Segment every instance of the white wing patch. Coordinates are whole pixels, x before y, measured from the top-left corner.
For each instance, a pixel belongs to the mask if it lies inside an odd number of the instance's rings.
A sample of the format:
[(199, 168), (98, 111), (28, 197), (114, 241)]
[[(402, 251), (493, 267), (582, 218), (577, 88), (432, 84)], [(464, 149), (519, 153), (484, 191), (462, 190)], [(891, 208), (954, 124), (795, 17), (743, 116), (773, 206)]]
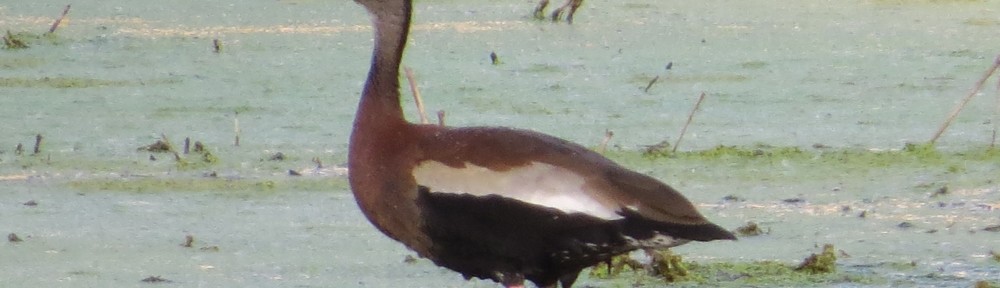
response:
[(533, 162), (527, 165), (504, 171), (496, 171), (468, 163), (462, 168), (455, 168), (436, 161), (424, 161), (414, 168), (413, 174), (418, 184), (430, 188), (431, 192), (442, 193), (467, 194), (478, 196), (497, 195), (547, 207), (558, 209), (567, 213), (583, 213), (596, 217), (609, 220), (624, 218), (616, 212), (617, 206), (603, 204), (600, 199), (594, 197), (593, 191), (588, 191), (585, 178), (567, 169), (544, 163)]

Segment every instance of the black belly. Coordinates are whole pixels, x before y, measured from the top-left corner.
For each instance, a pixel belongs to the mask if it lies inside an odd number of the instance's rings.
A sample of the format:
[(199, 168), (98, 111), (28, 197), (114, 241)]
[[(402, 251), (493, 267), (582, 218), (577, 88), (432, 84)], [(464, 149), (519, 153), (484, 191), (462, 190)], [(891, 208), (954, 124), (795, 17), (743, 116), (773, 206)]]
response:
[(629, 234), (651, 234), (650, 229), (639, 229), (629, 224), (628, 218), (620, 220), (607, 220), (579, 213), (566, 213), (553, 208), (544, 207), (497, 195), (475, 196), (466, 194), (432, 193), (422, 185), (418, 200), (423, 218), (425, 231), (434, 244), (429, 256), (435, 263), (461, 273), (467, 278), (472, 277), (501, 281), (500, 273), (518, 273), (540, 286), (551, 285), (567, 274), (574, 277), (580, 270), (637, 248), (623, 237)]

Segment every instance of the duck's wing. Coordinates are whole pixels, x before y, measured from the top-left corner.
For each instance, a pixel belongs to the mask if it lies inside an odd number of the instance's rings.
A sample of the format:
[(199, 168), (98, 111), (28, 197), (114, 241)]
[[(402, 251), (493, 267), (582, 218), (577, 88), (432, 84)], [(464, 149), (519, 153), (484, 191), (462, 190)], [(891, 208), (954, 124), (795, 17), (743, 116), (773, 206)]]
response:
[[(532, 131), (503, 128), (474, 128), (427, 128), (436, 130), (421, 143), (423, 157), (415, 163), (413, 174), (417, 183), (436, 193), (466, 194), (480, 196), (497, 195), (536, 205), (557, 209), (568, 214), (581, 213), (607, 220), (623, 219), (627, 216), (640, 216), (649, 220), (673, 225), (712, 226), (721, 230), (702, 216), (684, 196), (669, 186), (649, 176), (627, 169), (580, 145)], [(713, 239), (731, 239), (732, 235), (723, 230), (712, 234)]]

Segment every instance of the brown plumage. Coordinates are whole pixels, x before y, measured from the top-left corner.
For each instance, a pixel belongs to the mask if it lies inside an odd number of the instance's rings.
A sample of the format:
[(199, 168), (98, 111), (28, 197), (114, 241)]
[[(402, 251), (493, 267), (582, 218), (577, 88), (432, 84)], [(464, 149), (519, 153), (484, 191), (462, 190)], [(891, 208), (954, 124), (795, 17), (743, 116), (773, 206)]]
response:
[(629, 170), (582, 146), (537, 132), (499, 127), (471, 127), (459, 128), (412, 124), (404, 119), (400, 105), (399, 68), (410, 22), (411, 0), (355, 0), (370, 11), (375, 28), (375, 44), (371, 66), (356, 116), (349, 149), (349, 179), (356, 199), (365, 216), (382, 232), (439, 265), (456, 271), (468, 278), (475, 277), (497, 281), (507, 287), (520, 287), (526, 279), (541, 287), (571, 287), (581, 270), (619, 254), (642, 248), (665, 248), (693, 241), (736, 239), (731, 233), (708, 221), (678, 192), (654, 178)]

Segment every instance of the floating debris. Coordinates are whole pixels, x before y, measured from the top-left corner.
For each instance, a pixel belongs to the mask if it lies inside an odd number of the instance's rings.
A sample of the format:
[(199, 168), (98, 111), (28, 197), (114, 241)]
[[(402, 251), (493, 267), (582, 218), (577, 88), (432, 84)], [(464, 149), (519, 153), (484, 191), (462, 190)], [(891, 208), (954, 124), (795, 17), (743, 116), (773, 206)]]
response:
[(268, 158), (269, 161), (281, 161), (285, 160), (285, 155), (281, 152), (277, 152)]
[(209, 252), (219, 252), (220, 250), (221, 249), (217, 246), (213, 245), (214, 246), (208, 246), (199, 248), (200, 251)]
[(152, 283), (157, 283), (168, 282), (166, 283), (173, 282), (169, 280), (158, 276), (149, 276), (149, 277), (142, 279), (141, 282)]
[(302, 174), (292, 169), (289, 169), (288, 172), (289, 175), (292, 176), (302, 176)]
[(949, 190), (947, 186), (942, 186), (930, 195), (931, 198), (947, 195), (949, 192)]
[(740, 236), (758, 236), (764, 234), (768, 234), (769, 231), (766, 232), (761, 229), (758, 224), (752, 221), (750, 221), (745, 225), (737, 228), (735, 232)]
[(669, 156), (671, 153), (671, 145), (669, 139), (667, 139), (655, 144), (646, 146), (643, 150), (643, 156), (648, 157), (656, 157)]
[(812, 254), (803, 261), (795, 270), (808, 272), (814, 274), (836, 272), (836, 261), (837, 259), (834, 246), (831, 244), (824, 244), (823, 251), (819, 254)]
[(190, 248), (192, 247), (194, 239), (193, 237), (194, 236), (189, 234), (185, 236), (185, 241), (181, 244), (180, 245), (181, 247)]
[(32, 207), (34, 207), (38, 205), (37, 201), (33, 200), (29, 200), (29, 201), (22, 203), (22, 205)]
[(746, 200), (747, 199), (734, 195), (730, 194), (722, 198), (723, 201), (728, 202), (745, 202)]
[(794, 197), (796, 198), (791, 198), (783, 199), (782, 202), (790, 204), (799, 204), (804, 203), (807, 201), (803, 198), (799, 197)]
[(905, 229), (911, 228), (915, 226), (913, 223), (906, 221), (902, 222), (897, 225), (898, 228)]
[(157, 153), (165, 153), (172, 152), (173, 148), (171, 144), (165, 139), (160, 139), (153, 143), (145, 146), (140, 147), (136, 150), (141, 151), (145, 151)]
[(1000, 232), (1000, 225), (990, 225), (992, 226), (988, 226), (983, 229), (984, 231), (993, 232)]
[(217, 53), (221, 53), (222, 49), (222, 43), (219, 39), (215, 38), (217, 39), (213, 39), (213, 52), (219, 54)]
[(416, 263), (419, 260), (411, 255), (406, 255), (403, 260), (403, 263), (410, 264)]
[(816, 149), (820, 149), (831, 148), (831, 147), (821, 143), (816, 143), (812, 145), (812, 148)]
[(10, 233), (8, 236), (8, 241), (12, 243), (22, 242), (23, 241), (19, 236), (14, 233)]

